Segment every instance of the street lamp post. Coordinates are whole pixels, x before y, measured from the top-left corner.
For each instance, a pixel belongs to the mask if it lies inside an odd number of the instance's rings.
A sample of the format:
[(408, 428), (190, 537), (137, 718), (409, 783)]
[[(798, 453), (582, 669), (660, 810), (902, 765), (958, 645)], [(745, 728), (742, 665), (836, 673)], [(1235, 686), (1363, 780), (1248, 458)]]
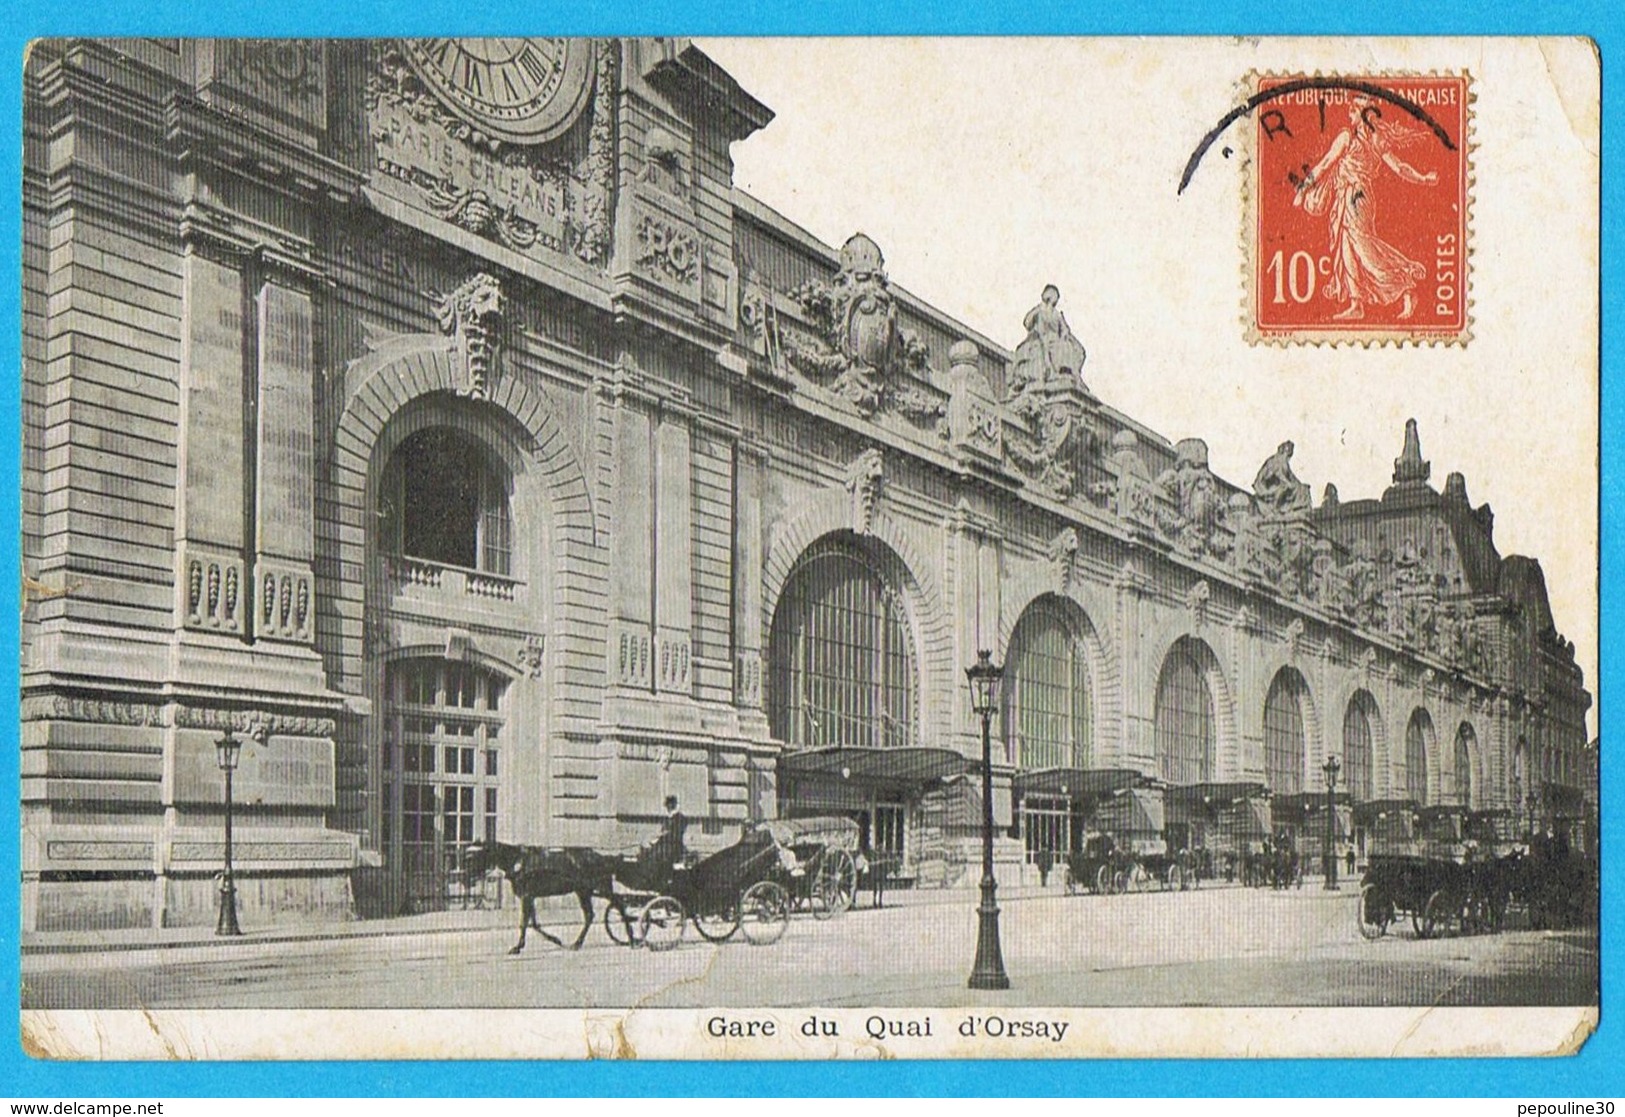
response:
[(1335, 756), (1328, 756), (1322, 770), (1324, 775), (1327, 792), (1327, 816), (1324, 848), (1325, 878), (1324, 889), (1328, 891), (1339, 891), (1337, 879), (1337, 861), (1335, 845), (1335, 789), (1340, 768), (1340, 760)]
[(238, 762), (241, 745), (229, 729), (216, 743), (218, 765), (224, 775), (224, 867), (219, 889), (220, 905), (216, 936), (239, 936), (243, 933), (238, 922), (236, 895), (232, 858), (233, 790), (233, 774)]
[(1004, 968), (1000, 943), (999, 920), (993, 864), (993, 822), (990, 727), (1003, 670), (992, 663), (990, 651), (979, 651), (977, 662), (966, 670), (972, 694), (973, 709), (980, 716), (982, 727), (983, 873), (981, 881), (977, 946), (973, 969), (968, 982), (969, 988), (1000, 990), (1010, 988), (1010, 983)]

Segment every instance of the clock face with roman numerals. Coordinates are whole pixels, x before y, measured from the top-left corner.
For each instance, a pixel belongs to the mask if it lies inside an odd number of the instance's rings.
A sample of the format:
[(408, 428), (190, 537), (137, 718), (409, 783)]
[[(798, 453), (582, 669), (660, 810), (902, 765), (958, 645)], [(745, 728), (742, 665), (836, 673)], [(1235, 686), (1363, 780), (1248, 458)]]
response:
[(466, 121), (492, 137), (520, 144), (540, 143), (560, 135), (575, 121), (586, 101), (591, 79), (593, 41), (575, 38), (502, 38), (468, 39), (434, 38), (403, 41), (402, 48), (414, 71), (447, 106)]

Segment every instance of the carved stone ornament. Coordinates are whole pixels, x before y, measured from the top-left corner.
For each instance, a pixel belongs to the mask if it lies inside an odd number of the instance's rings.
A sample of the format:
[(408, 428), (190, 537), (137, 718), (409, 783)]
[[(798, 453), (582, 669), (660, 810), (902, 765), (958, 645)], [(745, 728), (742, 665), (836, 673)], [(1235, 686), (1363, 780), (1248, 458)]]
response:
[(988, 379), (980, 366), (980, 348), (967, 338), (953, 342), (949, 350), (949, 393), (947, 433), (957, 453), (972, 454), (991, 462), (1003, 462), (1003, 421)]
[(203, 729), (222, 732), (228, 731), (248, 737), (262, 745), (277, 736), (332, 737), (336, 731), (336, 720), (329, 717), (282, 714), (253, 709), (222, 710), (217, 708), (180, 706), (176, 708), (175, 723), (178, 728)]
[(688, 197), (687, 178), (684, 170), (685, 154), (679, 140), (667, 130), (659, 126), (651, 126), (646, 134), (644, 141), (644, 162), (638, 177), (641, 183), (678, 197)]
[[(789, 292), (811, 330), (799, 330), (780, 325), (780, 336), (773, 342), (787, 364), (802, 375), (826, 385), (862, 415), (871, 416), (888, 402), (902, 401), (909, 410), (919, 412), (924, 399), (918, 394), (908, 395), (906, 377), (927, 377), (927, 349), (914, 333), (900, 328), (895, 297), (890, 288), (880, 248), (868, 237), (857, 233), (841, 248), (837, 275), (830, 281), (812, 280)], [(944, 406), (933, 397), (932, 409)]]
[(1278, 586), (1281, 580), (1282, 562), (1280, 553), (1271, 537), (1267, 534), (1255, 510), (1252, 498), (1243, 493), (1235, 493), (1230, 498), (1227, 520), (1233, 532), (1231, 565), (1238, 575), (1249, 581), (1271, 587)]
[(1050, 385), (1029, 389), (1009, 404), (1027, 423), (1026, 431), (1014, 431), (1005, 443), (1009, 459), (1038, 490), (1058, 500), (1068, 500), (1073, 493), (1081, 459), (1095, 448), (1096, 435), (1092, 417), (1095, 407), (1080, 385), (1053, 381)]
[(21, 721), (69, 721), (143, 727), (162, 727), (168, 723), (164, 706), (151, 703), (93, 698), (75, 695), (27, 695), (21, 702)]
[(1347, 562), (1338, 567), (1333, 580), (1333, 604), (1363, 628), (1380, 630), (1386, 627), (1388, 612), (1388, 600), (1378, 564), (1373, 558), (1369, 544), (1363, 540), (1355, 541)]
[(274, 90), (283, 96), (301, 101), (319, 97), (324, 90), (322, 42), (314, 40), (280, 39), (222, 39), (216, 41), (216, 49), (222, 54), (222, 70), (235, 81), (249, 87), (262, 86)]
[(518, 647), (516, 654), (516, 663), (523, 678), (538, 679), (542, 677), (545, 646), (545, 637), (541, 635), (527, 635)]
[[(461, 228), (521, 252), (569, 252), (591, 265), (608, 262), (615, 169), (614, 111), (618, 46), (614, 41), (566, 40), (436, 40), (395, 43), (381, 50), (376, 67), (367, 76), (366, 101), (369, 133), (379, 183), (386, 191)], [(555, 49), (563, 53), (571, 85), (536, 106), (478, 106), (462, 100), (475, 94), (441, 82), (435, 59), (443, 54), (496, 50), (514, 55), (507, 63), (520, 68)], [(513, 88), (535, 92), (552, 87), (546, 78), (540, 83), (516, 81)], [(584, 115), (578, 107), (590, 92), (590, 109)], [(574, 123), (579, 115), (591, 116), (587, 126)]]
[(1054, 582), (1057, 593), (1066, 594), (1073, 584), (1076, 576), (1076, 562), (1080, 544), (1076, 529), (1067, 526), (1049, 543), (1048, 554), (1054, 573)]
[(698, 237), (678, 224), (651, 214), (644, 214), (636, 229), (636, 262), (641, 267), (658, 272), (679, 283), (691, 283), (698, 279), (700, 268), (701, 247)]
[(1176, 460), (1174, 466), (1159, 476), (1157, 482), (1167, 501), (1159, 506), (1159, 527), (1181, 552), (1193, 555), (1211, 554), (1221, 558), (1228, 554), (1231, 546), (1231, 536), (1222, 530), (1227, 524), (1228, 514), (1227, 503), (1208, 464), (1208, 447), (1202, 439), (1189, 438), (1180, 441), (1175, 445)]
[(872, 533), (874, 516), (884, 478), (884, 456), (880, 449), (872, 447), (863, 452), (848, 465), (844, 481), (845, 486), (851, 495), (851, 528), (856, 534), (865, 535)]
[(1195, 583), (1187, 592), (1185, 596), (1185, 606), (1191, 614), (1195, 624), (1200, 625), (1206, 622), (1208, 605), (1211, 599), (1211, 588), (1208, 582), (1204, 579)]
[(1081, 372), (1086, 359), (1084, 347), (1074, 335), (1059, 308), (1060, 292), (1054, 284), (1045, 286), (1039, 303), (1024, 316), (1023, 327), (1028, 333), (1013, 355), (1009, 375), (1010, 399), (1019, 399), (1031, 391), (1061, 384), (1083, 387)]
[(1158, 521), (1158, 491), (1140, 453), (1138, 438), (1132, 430), (1122, 430), (1113, 435), (1111, 452), (1108, 458), (1108, 468), (1116, 474), (1115, 482), (1100, 482), (1090, 488), (1090, 497), (1143, 534), (1155, 533)]
[(1309, 486), (1298, 479), (1291, 468), (1290, 460), (1294, 451), (1294, 443), (1286, 441), (1263, 463), (1255, 477), (1253, 488), (1260, 510), (1266, 517), (1279, 518), (1303, 515), (1310, 511), (1311, 499)]
[(1288, 649), (1290, 655), (1297, 655), (1305, 630), (1305, 626), (1301, 617), (1294, 617), (1282, 632), (1282, 642)]
[(455, 341), (453, 356), (460, 358), (457, 394), (475, 398), (485, 398), (489, 387), (489, 374), (495, 361), (496, 335), (505, 310), (505, 302), (499, 280), (481, 271), (472, 276), (449, 294), (430, 293), (435, 300), (435, 313), (441, 331)]

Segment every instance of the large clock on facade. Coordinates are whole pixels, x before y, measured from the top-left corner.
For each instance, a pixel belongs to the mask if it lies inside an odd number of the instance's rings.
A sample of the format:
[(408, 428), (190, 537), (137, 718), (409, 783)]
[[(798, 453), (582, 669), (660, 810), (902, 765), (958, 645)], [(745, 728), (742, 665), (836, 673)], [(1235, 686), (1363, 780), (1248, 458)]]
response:
[(518, 144), (537, 144), (557, 137), (577, 119), (586, 101), (592, 78), (593, 41), (580, 38), (495, 38), (473, 39), (434, 38), (403, 41), (403, 51), (416, 74), (454, 113), (489, 136)]

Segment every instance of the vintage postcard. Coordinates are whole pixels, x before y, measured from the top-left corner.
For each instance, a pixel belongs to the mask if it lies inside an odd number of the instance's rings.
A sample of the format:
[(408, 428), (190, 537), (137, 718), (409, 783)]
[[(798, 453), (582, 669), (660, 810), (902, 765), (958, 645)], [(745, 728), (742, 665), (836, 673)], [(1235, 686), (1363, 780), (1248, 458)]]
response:
[(1599, 1009), (1598, 635), (1599, 59), (1584, 39), (395, 39), (356, 40), (48, 39), (29, 51), (23, 102), (21, 1040), (37, 1059), (670, 1058), (1568, 1055), (1589, 1037)]

